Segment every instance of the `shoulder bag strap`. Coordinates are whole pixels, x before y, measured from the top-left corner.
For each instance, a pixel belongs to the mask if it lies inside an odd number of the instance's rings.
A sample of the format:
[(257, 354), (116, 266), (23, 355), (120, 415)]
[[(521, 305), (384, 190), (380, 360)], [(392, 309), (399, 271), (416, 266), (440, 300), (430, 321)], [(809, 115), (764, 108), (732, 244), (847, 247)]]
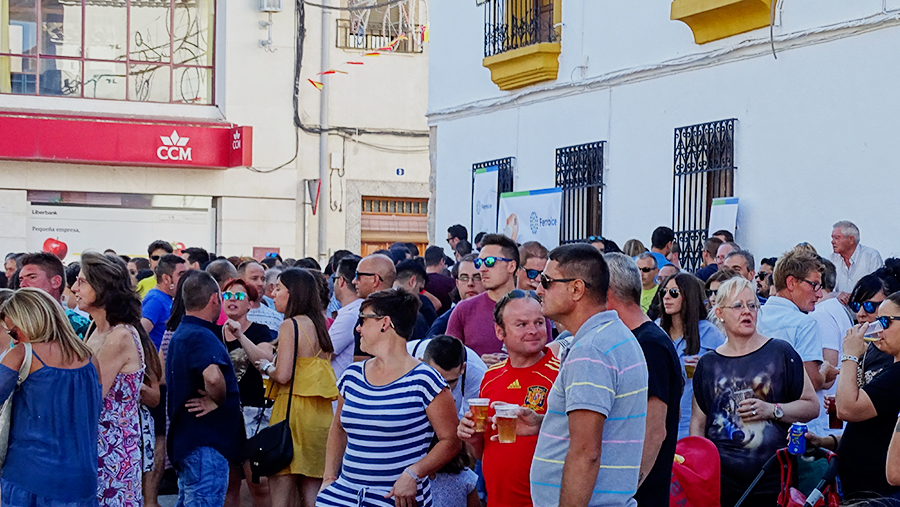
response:
[(291, 406), (293, 394), (294, 379), (296, 371), (296, 367), (297, 363), (299, 334), (298, 325), (295, 319), (291, 318), (294, 329), (294, 346), (295, 348), (293, 356), (293, 363), (290, 383), (288, 404), (287, 406), (286, 419), (289, 425), (291, 410)]

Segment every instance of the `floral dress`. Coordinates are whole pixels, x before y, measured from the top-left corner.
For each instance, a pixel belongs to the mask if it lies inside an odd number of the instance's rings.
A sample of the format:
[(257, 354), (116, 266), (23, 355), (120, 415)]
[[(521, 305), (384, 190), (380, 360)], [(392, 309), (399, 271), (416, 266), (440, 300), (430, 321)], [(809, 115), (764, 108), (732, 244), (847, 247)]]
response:
[(140, 390), (143, 380), (145, 365), (142, 348), (138, 334), (134, 327), (120, 324), (131, 332), (141, 358), (141, 367), (138, 371), (130, 373), (119, 373), (104, 400), (99, 423), (98, 454), (98, 487), (97, 494), (100, 506), (139, 507), (143, 505), (142, 488), (142, 464), (141, 431), (138, 412), (140, 404)]

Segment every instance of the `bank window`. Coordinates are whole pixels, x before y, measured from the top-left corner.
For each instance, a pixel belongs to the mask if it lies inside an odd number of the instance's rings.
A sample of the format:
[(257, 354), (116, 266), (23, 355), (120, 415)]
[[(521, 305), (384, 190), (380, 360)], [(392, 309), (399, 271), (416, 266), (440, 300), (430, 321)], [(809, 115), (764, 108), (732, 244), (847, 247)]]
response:
[(169, 103), (213, 104), (215, 0), (0, 0), (0, 93), (12, 94), (54, 96)]

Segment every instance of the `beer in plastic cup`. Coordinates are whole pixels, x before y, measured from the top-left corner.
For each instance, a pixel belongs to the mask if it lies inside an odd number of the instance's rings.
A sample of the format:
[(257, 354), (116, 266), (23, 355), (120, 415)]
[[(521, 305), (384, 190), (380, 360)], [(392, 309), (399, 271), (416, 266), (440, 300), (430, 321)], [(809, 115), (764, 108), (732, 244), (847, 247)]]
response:
[(874, 342), (879, 341), (880, 337), (879, 333), (885, 329), (878, 320), (873, 322), (869, 323), (864, 332), (864, 341), (869, 342)]
[(686, 360), (689, 359), (696, 359), (700, 356), (685, 356), (683, 359), (685, 363), (684, 367), (687, 379), (692, 379), (694, 375), (696, 367), (696, 363), (692, 364), (688, 364)]
[(498, 430), (498, 438), (500, 443), (515, 443), (516, 439), (516, 428), (517, 416), (516, 411), (519, 406), (513, 405), (503, 405), (495, 407), (496, 419)]
[(486, 427), (486, 423), (488, 416), (490, 401), (488, 398), (474, 398), (468, 400), (475, 424), (475, 432), (484, 432)]
[(843, 429), (843, 421), (837, 417), (835, 399), (835, 395), (825, 395), (825, 399), (830, 401), (828, 412), (829, 416), (829, 429)]

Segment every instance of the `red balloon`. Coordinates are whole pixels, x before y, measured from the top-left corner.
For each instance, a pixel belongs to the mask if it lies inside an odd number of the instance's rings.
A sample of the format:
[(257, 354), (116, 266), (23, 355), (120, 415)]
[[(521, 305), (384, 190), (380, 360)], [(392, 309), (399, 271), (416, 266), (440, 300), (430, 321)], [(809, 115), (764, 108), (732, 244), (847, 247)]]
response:
[(66, 257), (68, 250), (67, 244), (57, 239), (53, 238), (49, 238), (44, 241), (43, 246), (43, 251), (50, 253), (54, 255), (61, 260), (62, 260)]

